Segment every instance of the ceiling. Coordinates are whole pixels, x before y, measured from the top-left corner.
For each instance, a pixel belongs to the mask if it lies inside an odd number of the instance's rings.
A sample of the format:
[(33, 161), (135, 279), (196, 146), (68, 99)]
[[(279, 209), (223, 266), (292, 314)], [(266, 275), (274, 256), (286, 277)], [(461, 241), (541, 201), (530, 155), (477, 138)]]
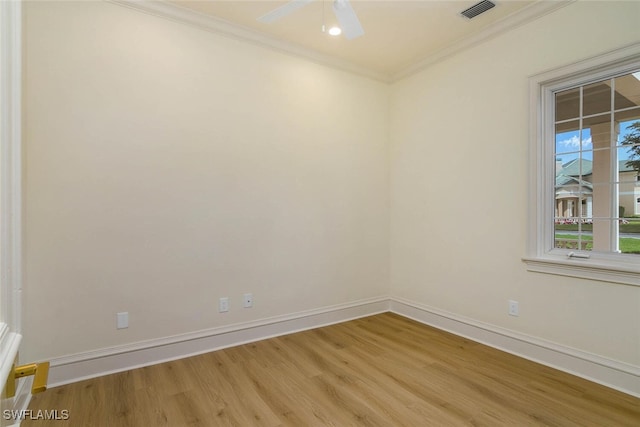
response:
[(334, 61), (346, 68), (357, 69), (382, 80), (389, 80), (431, 59), (444, 56), (500, 31), (520, 24), (567, 3), (567, 1), (509, 0), (492, 0), (497, 6), (470, 20), (460, 15), (462, 11), (475, 4), (479, 0), (448, 0), (444, 1), (422, 0), (351, 0), (352, 5), (365, 31), (365, 35), (349, 41), (342, 36), (335, 37), (322, 32), (323, 19), (327, 28), (338, 23), (333, 13), (331, 0), (316, 0), (270, 24), (260, 23), (257, 18), (288, 2), (267, 0), (261, 1), (230, 0), (222, 1), (203, 1), (174, 0), (165, 2), (178, 7), (183, 12), (197, 12), (201, 18), (206, 17), (217, 23), (236, 36), (244, 34), (253, 41), (261, 38), (264, 43), (297, 53), (303, 52), (326, 62)]

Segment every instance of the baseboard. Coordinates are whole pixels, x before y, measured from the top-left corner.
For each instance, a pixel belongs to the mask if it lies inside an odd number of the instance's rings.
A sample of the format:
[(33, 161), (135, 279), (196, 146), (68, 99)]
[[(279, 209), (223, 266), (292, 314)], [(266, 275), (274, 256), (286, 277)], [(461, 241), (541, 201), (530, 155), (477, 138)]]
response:
[(634, 366), (502, 328), (400, 298), (379, 297), (360, 301), (216, 328), (176, 336), (119, 346), (52, 359), (49, 377), (49, 388), (83, 380), (178, 359), (273, 337), (315, 328), (390, 311), (417, 321), (493, 347), (521, 357), (589, 380), (640, 398), (640, 368)]
[(640, 368), (617, 361), (516, 332), (480, 322), (400, 298), (390, 298), (390, 311), (400, 315), (498, 349), (541, 364), (566, 372), (640, 398)]
[(389, 298), (385, 296), (296, 313), (179, 335), (71, 355), (52, 359), (49, 374), (49, 388), (83, 380), (196, 355), (273, 337), (297, 332), (368, 316), (389, 311)]

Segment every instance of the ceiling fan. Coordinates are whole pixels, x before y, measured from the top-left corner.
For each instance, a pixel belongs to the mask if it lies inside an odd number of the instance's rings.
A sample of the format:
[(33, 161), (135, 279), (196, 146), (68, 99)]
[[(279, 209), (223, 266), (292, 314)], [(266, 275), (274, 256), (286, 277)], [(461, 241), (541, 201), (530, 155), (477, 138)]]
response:
[[(346, 38), (350, 40), (362, 36), (364, 31), (356, 14), (348, 0), (333, 0), (333, 9), (337, 19)], [(258, 18), (258, 21), (265, 23), (272, 23), (279, 19), (308, 4), (314, 0), (292, 0)]]

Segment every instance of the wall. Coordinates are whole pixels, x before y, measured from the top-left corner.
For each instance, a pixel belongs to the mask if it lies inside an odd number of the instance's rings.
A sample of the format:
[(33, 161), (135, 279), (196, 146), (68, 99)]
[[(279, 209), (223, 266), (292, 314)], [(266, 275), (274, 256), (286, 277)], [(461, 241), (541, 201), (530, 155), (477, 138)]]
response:
[[(525, 254), (527, 218), (527, 188), (529, 108), (528, 77), (541, 72), (639, 41), (640, 2), (578, 2), (443, 61), (394, 85), (391, 104), (391, 295), (431, 309), (512, 331), (637, 367), (640, 363), (640, 288), (529, 272), (521, 259)], [(508, 299), (520, 301), (520, 317), (507, 316)]]
[(631, 216), (639, 213), (636, 208), (637, 204), (636, 200), (640, 192), (640, 188), (638, 182), (638, 173), (634, 171), (635, 172), (620, 172), (620, 181), (621, 181), (619, 193), (620, 206), (625, 208), (624, 216)]
[[(637, 2), (579, 2), (445, 60), (391, 87), (238, 41), (106, 3), (90, 2), (25, 2), (25, 299), (23, 360), (43, 360), (198, 331), (365, 300), (388, 295), (475, 322), (479, 322), (640, 367), (640, 288), (527, 272), (523, 263), (527, 212), (528, 76), (640, 40), (636, 21), (640, 6)], [(131, 327), (116, 331), (115, 312), (129, 311)], [(238, 307), (243, 292), (253, 292), (256, 306), (249, 311)], [(217, 314), (217, 298), (231, 296), (231, 312)], [(507, 316), (507, 299), (520, 301), (520, 317)]]
[[(103, 2), (25, 2), (25, 266), (24, 285), (25, 297), (23, 361), (41, 360), (331, 306), (388, 295), (388, 86), (235, 40)], [(130, 328), (115, 330), (116, 312), (130, 312)], [(218, 314), (216, 301), (223, 296), (231, 297), (231, 312)], [(254, 309), (241, 309), (241, 297), (246, 291), (254, 294)]]

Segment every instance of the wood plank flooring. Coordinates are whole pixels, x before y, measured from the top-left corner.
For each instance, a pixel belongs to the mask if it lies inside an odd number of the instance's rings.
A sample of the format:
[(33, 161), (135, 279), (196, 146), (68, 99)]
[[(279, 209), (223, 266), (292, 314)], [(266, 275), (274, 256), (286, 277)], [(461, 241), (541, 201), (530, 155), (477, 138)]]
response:
[(619, 392), (389, 313), (385, 313), (340, 324), (271, 339), (184, 359), (58, 387), (32, 397), (31, 410), (69, 410), (69, 419), (65, 421), (25, 420), (24, 426), (296, 426), (640, 426), (640, 399)]

